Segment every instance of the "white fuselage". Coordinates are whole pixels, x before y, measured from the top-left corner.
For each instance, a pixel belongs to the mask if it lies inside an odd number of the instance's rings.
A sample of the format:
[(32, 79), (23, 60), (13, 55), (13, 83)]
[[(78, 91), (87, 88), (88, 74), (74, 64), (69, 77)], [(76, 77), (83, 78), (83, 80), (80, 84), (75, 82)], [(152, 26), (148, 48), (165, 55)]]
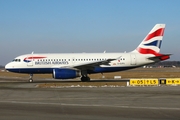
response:
[(68, 54), (28, 54), (17, 57), (11, 62), (10, 63), (6, 65), (6, 69), (13, 72), (26, 73), (33, 73), (31, 74), (38, 73), (52, 73), (52, 69), (55, 68), (72, 68), (86, 64), (92, 63), (100, 61), (104, 61), (110, 59), (115, 59), (106, 64), (102, 64), (95, 67), (92, 67), (92, 69), (88, 71), (88, 73), (111, 72), (134, 68), (136, 67), (143, 66), (143, 65), (152, 63), (155, 62), (146, 58), (152, 56), (153, 55), (145, 55), (133, 53), (70, 53)]

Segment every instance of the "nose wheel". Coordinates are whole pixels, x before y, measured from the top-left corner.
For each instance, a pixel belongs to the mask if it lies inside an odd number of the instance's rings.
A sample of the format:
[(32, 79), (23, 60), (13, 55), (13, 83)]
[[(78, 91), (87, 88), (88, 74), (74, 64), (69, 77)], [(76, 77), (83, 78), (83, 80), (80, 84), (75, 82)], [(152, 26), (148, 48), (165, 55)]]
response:
[(29, 82), (32, 83), (33, 81), (33, 74), (30, 74)]
[(33, 81), (33, 79), (29, 79), (29, 82), (32, 83)]

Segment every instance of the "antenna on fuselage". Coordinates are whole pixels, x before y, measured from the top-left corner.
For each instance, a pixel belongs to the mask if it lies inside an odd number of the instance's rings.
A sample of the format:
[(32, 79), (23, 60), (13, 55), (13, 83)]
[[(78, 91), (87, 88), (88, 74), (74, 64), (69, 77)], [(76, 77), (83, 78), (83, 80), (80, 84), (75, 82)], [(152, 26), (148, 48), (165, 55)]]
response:
[(105, 51), (102, 53), (106, 53), (106, 49)]
[(34, 54), (34, 52), (33, 50), (31, 54)]

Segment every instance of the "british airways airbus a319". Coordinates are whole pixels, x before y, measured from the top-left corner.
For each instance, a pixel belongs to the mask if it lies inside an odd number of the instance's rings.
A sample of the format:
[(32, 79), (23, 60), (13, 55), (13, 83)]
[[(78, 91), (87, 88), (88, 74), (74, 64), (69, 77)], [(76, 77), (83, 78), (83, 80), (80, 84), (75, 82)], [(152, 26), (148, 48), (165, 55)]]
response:
[(160, 49), (165, 28), (165, 24), (156, 24), (153, 28), (143, 40), (136, 49), (130, 52), (126, 53), (83, 53), (55, 54), (56, 53), (50, 54), (33, 54), (35, 53), (23, 55), (16, 57), (13, 61), (9, 63), (5, 66), (6, 70), (10, 71), (11, 72), (21, 73), (25, 73), (30, 75), (29, 82), (33, 82), (33, 74), (42, 74), (46, 73), (48, 74), (52, 74), (53, 78), (58, 79), (69, 79), (79, 77), (81, 78), (81, 81), (91, 81), (87, 74), (100, 73), (111, 72), (127, 70), (130, 69), (135, 68), (149, 64), (155, 63), (161, 61), (166, 60), (170, 58), (170, 54), (162, 54), (160, 53)]

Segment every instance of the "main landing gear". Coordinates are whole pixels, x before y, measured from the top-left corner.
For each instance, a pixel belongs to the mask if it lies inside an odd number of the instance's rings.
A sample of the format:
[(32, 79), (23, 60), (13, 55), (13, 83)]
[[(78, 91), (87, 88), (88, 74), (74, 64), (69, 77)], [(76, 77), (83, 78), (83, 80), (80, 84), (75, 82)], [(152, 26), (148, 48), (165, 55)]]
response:
[(29, 82), (32, 83), (33, 81), (33, 74), (30, 74)]
[(89, 82), (90, 80), (91, 79), (87, 76), (82, 76), (81, 79), (82, 82)]
[(90, 81), (90, 77), (88, 77), (87, 72), (88, 71), (81, 71), (81, 76), (82, 74), (81, 81), (84, 82), (89, 82)]

